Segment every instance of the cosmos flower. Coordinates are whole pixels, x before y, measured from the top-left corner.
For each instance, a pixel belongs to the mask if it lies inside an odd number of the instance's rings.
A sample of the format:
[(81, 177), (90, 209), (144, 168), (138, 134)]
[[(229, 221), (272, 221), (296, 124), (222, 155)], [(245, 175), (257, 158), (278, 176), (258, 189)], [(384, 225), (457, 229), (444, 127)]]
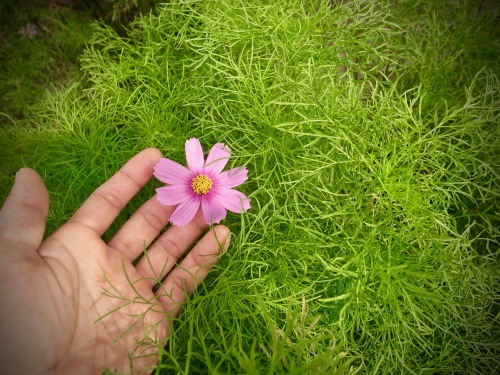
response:
[(40, 33), (40, 31), (42, 31), (39, 26), (38, 26), (34, 23), (28, 23), (20, 29), (19, 28), (18, 33), (22, 35), (31, 39), (36, 35)]
[(246, 212), (250, 207), (250, 200), (242, 193), (233, 189), (247, 180), (248, 169), (241, 167), (222, 172), (227, 163), (230, 156), (230, 150), (225, 144), (219, 143), (215, 144), (210, 151), (205, 162), (203, 151), (199, 139), (191, 138), (184, 143), (188, 169), (176, 162), (163, 157), (154, 167), (154, 176), (168, 185), (156, 189), (158, 201), (165, 205), (178, 205), (169, 220), (175, 225), (182, 226), (188, 224), (194, 217), (200, 207), (205, 221), (208, 225), (218, 223), (226, 217), (226, 210), (237, 213)]

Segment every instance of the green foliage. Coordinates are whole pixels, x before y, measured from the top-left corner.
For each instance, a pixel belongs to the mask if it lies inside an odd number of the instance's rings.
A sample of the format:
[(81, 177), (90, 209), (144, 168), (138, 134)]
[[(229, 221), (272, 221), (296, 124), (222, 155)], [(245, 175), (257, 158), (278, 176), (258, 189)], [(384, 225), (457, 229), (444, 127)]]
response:
[[(118, 25), (125, 23), (129, 21), (133, 20), (134, 16), (141, 14), (146, 12), (160, 2), (159, 0), (105, 0), (108, 4), (109, 9), (107, 18), (110, 18), (112, 22)], [(102, 9), (102, 3), (101, 6)]]
[[(85, 76), (79, 81), (37, 103), (29, 125), (2, 130), (2, 170), (12, 173), (23, 164), (41, 171), (51, 193), (52, 207), (48, 227), (49, 232), (65, 221), (92, 191), (141, 148), (158, 146), (168, 158), (183, 162), (183, 144), (188, 137), (199, 137), (206, 149), (216, 142), (226, 142), (234, 152), (230, 163), (248, 166), (250, 178), (241, 189), (252, 198), (252, 209), (243, 216), (230, 215), (225, 222), (234, 233), (231, 248), (183, 309), (158, 365), (158, 373), (269, 373), (376, 373), (496, 373), (500, 367), (498, 311), (499, 197), (499, 122), (498, 39), (493, 26), (498, 10), (492, 6), (486, 12), (469, 2), (412, 1), (344, 2), (292, 1), (174, 0), (135, 20), (125, 38), (106, 25), (96, 24), (88, 47), (80, 58)], [(153, 181), (129, 206), (117, 221), (119, 226), (158, 186)], [(2, 191), (7, 191), (11, 181), (8, 175), (0, 180)]]
[(0, 27), (0, 38), (3, 39), (0, 48), (0, 68), (2, 78), (0, 82), (0, 112), (7, 116), (1, 119), (1, 123), (8, 123), (8, 117), (19, 119), (23, 117), (28, 107), (36, 101), (55, 85), (68, 81), (77, 74), (77, 58), (82, 50), (86, 41), (90, 36), (90, 16), (88, 12), (72, 12), (67, 9), (55, 9), (43, 7), (35, 2), (31, 4), (20, 4), (16, 1), (5, 1), (0, 9), (0, 19), (3, 23)]

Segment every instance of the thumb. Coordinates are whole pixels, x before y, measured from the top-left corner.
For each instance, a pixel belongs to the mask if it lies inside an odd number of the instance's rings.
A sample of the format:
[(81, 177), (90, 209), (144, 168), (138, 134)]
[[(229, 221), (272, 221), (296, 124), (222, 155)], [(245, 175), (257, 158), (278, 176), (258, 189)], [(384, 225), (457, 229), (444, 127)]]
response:
[(9, 196), (6, 199), (0, 213), (0, 240), (28, 245), (34, 250), (38, 249), (42, 241), (49, 208), (49, 198), (47, 190), (41, 178), (34, 170), (27, 168), (22, 168), (17, 172), (14, 185)]

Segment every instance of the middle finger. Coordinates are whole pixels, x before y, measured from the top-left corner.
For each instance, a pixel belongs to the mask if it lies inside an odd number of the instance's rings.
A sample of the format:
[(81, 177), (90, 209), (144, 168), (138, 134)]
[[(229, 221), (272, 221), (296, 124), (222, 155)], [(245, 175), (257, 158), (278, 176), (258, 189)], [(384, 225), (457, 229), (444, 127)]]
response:
[(208, 226), (205, 222), (200, 209), (192, 221), (188, 224), (184, 226), (173, 226), (158, 238), (142, 257), (136, 265), (136, 269), (139, 273), (150, 281), (152, 286), (158, 283), (174, 266), (184, 254), (194, 243), (198, 239)]
[(155, 195), (139, 208), (119, 230), (108, 243), (108, 245), (120, 251), (132, 262), (143, 253), (144, 249), (148, 247), (168, 223), (169, 219), (176, 206), (168, 206), (162, 205), (157, 199)]

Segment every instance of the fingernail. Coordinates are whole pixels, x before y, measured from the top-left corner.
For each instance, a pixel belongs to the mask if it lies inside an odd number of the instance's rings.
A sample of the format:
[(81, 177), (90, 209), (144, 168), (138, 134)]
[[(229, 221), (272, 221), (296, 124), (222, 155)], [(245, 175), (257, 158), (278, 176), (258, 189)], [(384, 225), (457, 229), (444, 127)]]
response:
[(22, 169), (19, 169), (15, 174), (15, 183), (18, 183), (20, 181), (22, 173), (22, 171), (21, 173)]

